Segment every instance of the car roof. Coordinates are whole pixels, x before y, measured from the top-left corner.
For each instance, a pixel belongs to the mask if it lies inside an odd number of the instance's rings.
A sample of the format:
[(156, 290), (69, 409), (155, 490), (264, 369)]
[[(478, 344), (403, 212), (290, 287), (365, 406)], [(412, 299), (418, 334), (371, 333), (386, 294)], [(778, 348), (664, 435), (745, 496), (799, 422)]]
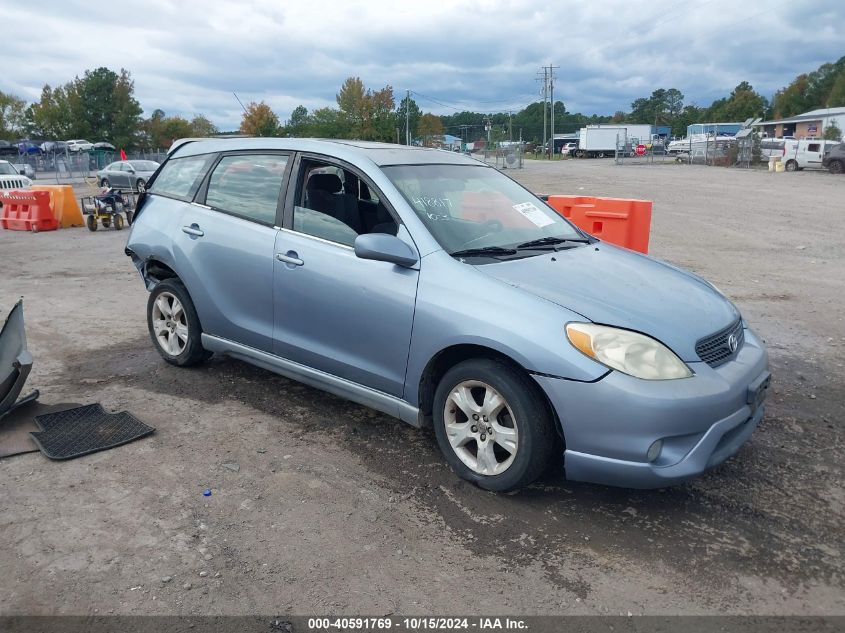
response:
[(351, 162), (362, 159), (368, 159), (379, 166), (400, 165), (444, 164), (480, 166), (485, 164), (456, 152), (435, 149), (366, 141), (350, 140), (284, 138), (261, 138), (181, 139), (175, 142), (170, 152), (171, 156), (187, 156), (226, 151), (249, 150), (286, 150), (324, 154)]

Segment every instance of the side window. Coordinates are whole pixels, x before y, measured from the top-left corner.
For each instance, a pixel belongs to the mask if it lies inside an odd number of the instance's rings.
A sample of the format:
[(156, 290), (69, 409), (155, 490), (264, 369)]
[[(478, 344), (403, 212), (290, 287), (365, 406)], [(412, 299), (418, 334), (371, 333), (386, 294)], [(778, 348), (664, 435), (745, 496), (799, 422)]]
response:
[(329, 164), (316, 161), (303, 161), (300, 176), (297, 200), (293, 210), (293, 230), (351, 247), (359, 234), (370, 233), (389, 233), (395, 235), (398, 228), (396, 221), (366, 182), (353, 173)]
[(350, 247), (354, 244), (355, 239), (363, 230), (358, 204), (358, 195), (344, 192), (343, 172), (336, 166), (315, 161), (304, 161), (300, 172), (299, 193), (293, 212), (293, 230)]
[(212, 173), (208, 186), (205, 203), (215, 209), (269, 225), (275, 224), (278, 203), (288, 158), (284, 155), (269, 154), (263, 155), (247, 155), (227, 156), (222, 158)]
[(159, 194), (184, 200), (192, 200), (206, 172), (207, 167), (214, 157), (213, 153), (205, 155), (193, 156), (171, 159), (167, 161), (153, 183), (149, 190), (152, 193)]
[(808, 145), (808, 151), (811, 152), (819, 152), (821, 147), (822, 146), (818, 143), (813, 143)]

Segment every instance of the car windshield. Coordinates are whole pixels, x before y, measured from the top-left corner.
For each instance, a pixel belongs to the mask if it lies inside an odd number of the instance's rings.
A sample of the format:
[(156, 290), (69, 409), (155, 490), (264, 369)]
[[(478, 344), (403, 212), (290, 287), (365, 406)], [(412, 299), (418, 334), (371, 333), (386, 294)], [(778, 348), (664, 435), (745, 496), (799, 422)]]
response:
[(584, 236), (552, 209), (527, 190), (495, 169), (479, 165), (402, 165), (384, 167), (383, 171), (402, 194), (441, 246), (448, 252), (495, 247), (510, 249), (538, 239), (547, 238), (583, 240)]
[(9, 163), (0, 163), (0, 175), (19, 175), (13, 166)]
[(152, 172), (159, 168), (159, 164), (153, 161), (140, 160), (138, 161), (130, 161), (130, 165), (137, 171), (147, 171)]

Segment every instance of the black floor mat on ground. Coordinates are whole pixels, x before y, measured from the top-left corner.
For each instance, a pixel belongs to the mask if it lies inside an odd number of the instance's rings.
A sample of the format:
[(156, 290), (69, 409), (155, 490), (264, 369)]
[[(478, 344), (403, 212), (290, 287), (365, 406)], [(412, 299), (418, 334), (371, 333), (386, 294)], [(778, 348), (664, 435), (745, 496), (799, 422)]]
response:
[(43, 431), (30, 433), (33, 439), (44, 454), (53, 460), (65, 460), (108, 449), (133, 441), (154, 432), (154, 428), (143, 423), (127, 412), (112, 414), (106, 413), (98, 403), (36, 417), (36, 422)]
[(37, 452), (39, 448), (30, 435), (31, 432), (37, 432), (39, 428), (35, 421), (36, 416), (79, 407), (80, 403), (45, 404), (39, 401), (29, 401), (18, 405), (10, 412), (0, 418), (0, 458), (31, 452)]

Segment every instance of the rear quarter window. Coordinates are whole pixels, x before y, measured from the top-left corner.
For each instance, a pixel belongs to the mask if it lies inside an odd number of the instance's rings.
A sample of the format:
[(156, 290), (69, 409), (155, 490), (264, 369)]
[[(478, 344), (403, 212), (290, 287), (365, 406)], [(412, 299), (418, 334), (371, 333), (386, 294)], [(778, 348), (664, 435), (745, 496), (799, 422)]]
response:
[(203, 179), (209, 165), (215, 156), (207, 153), (207, 155), (191, 156), (180, 158), (172, 158), (165, 163), (149, 191), (153, 193), (188, 201), (192, 200)]

